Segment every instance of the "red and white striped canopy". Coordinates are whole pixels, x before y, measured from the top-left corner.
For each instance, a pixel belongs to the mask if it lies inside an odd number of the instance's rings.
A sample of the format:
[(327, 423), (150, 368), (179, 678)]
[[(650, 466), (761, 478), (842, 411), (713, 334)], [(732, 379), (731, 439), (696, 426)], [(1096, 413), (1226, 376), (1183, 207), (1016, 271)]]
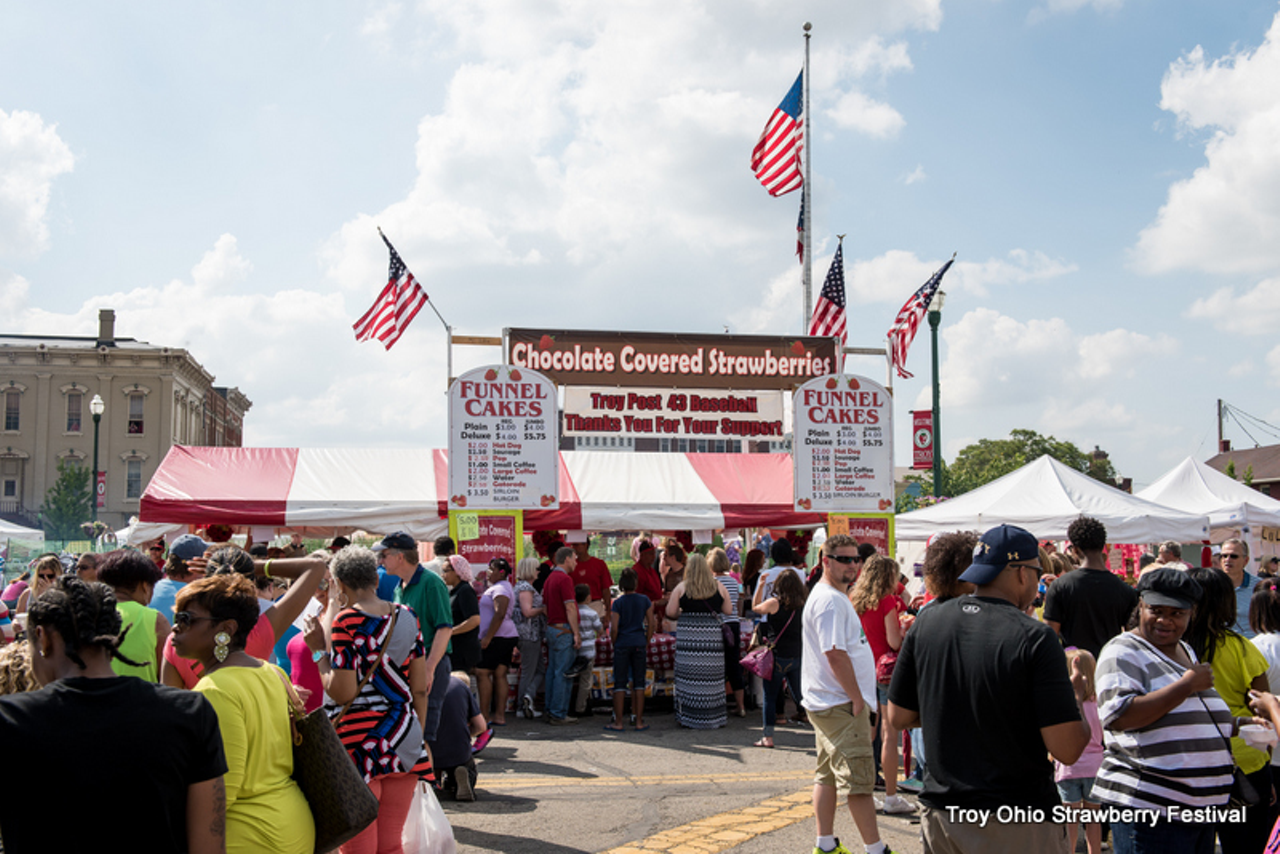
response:
[[(377, 533), (405, 530), (422, 540), (447, 532), (448, 452), (428, 449), (346, 449), (172, 447), (141, 496), (141, 524), (232, 525), (283, 529), (364, 530)], [(714, 530), (745, 527), (804, 528), (823, 524), (822, 514), (793, 512), (791, 456), (787, 454), (731, 454), (621, 453), (577, 451), (561, 453), (560, 509), (525, 511), (525, 530)]]

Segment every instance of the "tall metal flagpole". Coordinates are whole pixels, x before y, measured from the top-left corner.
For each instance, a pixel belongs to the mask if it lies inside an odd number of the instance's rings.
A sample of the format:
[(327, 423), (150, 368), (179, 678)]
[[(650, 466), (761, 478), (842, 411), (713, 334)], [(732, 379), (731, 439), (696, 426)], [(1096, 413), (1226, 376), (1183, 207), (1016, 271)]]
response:
[(807, 22), (803, 25), (805, 44), (802, 95), (803, 99), (802, 110), (804, 126), (803, 168), (804, 172), (802, 189), (804, 214), (802, 242), (803, 246), (803, 312), (801, 334), (807, 334), (813, 313), (812, 296), (812, 261), (811, 226), (813, 207), (810, 191), (811, 183), (811, 159), (812, 141), (810, 125), (810, 74), (809, 67), (810, 45), (812, 24)]

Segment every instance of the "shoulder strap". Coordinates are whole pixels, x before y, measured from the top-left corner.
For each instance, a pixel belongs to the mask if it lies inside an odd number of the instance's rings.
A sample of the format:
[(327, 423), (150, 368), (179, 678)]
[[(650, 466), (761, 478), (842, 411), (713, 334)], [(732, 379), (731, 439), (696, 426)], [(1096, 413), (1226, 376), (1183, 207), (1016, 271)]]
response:
[(793, 610), (787, 621), (782, 628), (767, 645), (770, 649), (774, 648), (781, 637), (785, 632), (794, 618), (796, 611)]
[(290, 724), (294, 745), (301, 745), (303, 739), (297, 728), (297, 721), (305, 716), (305, 706), (297, 694), (291, 682), (282, 669), (265, 662), (262, 666), (273, 667), (285, 687), (289, 706)]
[(381, 666), (393, 638), (396, 623), (400, 610), (400, 606), (392, 604), (391, 623), (387, 633), (387, 639), (382, 648), (376, 661), (373, 666), (365, 675), (358, 684), (355, 694), (343, 707), (333, 720), (335, 726), (343, 717)]

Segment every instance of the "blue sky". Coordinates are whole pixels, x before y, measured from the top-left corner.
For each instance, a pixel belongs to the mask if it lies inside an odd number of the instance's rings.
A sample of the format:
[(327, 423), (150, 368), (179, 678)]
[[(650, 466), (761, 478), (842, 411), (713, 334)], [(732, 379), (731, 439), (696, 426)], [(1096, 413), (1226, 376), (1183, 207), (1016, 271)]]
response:
[[(794, 334), (801, 325), (799, 270), (792, 255), (798, 194), (771, 199), (748, 171), (750, 147), (802, 63), (801, 23), (812, 20), (816, 284), (844, 233), (852, 345), (879, 346), (898, 306), (954, 251), (943, 329), (944, 452), (1024, 426), (1109, 451), (1119, 470), (1144, 486), (1185, 457), (1213, 454), (1215, 398), (1280, 424), (1280, 32), (1276, 0), (1042, 0), (880, 0), (620, 2), (430, 1), (412, 3), (38, 4), (3, 3), (0, 33), (0, 312), (7, 332), (93, 332), (98, 307), (117, 308), (119, 334), (188, 348), (222, 382), (240, 386), (255, 403), (245, 426), (249, 444), (444, 446), (444, 332), (425, 312), (392, 352), (354, 342), (349, 327), (379, 289), (387, 259), (373, 226), (382, 225), (458, 333), (495, 335), (508, 326)], [(909, 410), (928, 406), (927, 329), (910, 353), (915, 379), (896, 383), (898, 462), (908, 459)], [(456, 371), (497, 359), (475, 349), (458, 353)], [(883, 380), (883, 364), (858, 361), (852, 368)]]

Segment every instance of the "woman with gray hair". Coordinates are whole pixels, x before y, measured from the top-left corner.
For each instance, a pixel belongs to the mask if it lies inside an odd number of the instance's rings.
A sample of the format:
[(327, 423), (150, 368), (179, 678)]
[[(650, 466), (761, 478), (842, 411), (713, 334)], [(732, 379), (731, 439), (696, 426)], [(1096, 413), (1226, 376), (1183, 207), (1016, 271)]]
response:
[(519, 711), (526, 718), (531, 719), (541, 715), (534, 708), (534, 696), (538, 685), (544, 681), (545, 666), (542, 655), (542, 645), (546, 624), (545, 609), (542, 598), (532, 582), (538, 577), (539, 563), (535, 558), (525, 557), (518, 562), (516, 571), (517, 582), (514, 588), (516, 603), (512, 616), (517, 630), (520, 661), (517, 695)]
[(414, 613), (407, 607), (387, 602), (377, 597), (377, 558), (369, 549), (347, 545), (330, 560), (330, 603), (319, 619), (307, 618), (305, 639), (316, 660), (325, 693), (335, 705), (327, 708), (338, 734), (380, 805), (378, 819), (342, 848), (361, 851), (396, 850), (419, 779), (434, 781), (430, 759), (423, 745), (423, 729), (428, 703), (426, 652)]

